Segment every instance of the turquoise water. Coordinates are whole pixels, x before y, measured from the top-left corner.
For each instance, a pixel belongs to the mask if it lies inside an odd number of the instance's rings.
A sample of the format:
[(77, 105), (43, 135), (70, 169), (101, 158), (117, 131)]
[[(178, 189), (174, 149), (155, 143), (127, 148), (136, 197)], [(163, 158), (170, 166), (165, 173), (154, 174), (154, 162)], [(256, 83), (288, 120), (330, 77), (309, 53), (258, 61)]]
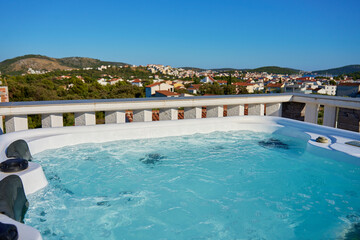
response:
[(341, 238), (353, 224), (360, 221), (360, 167), (325, 157), (319, 157), (305, 151), (306, 142), (272, 134), (235, 131), (156, 139), (122, 141), (100, 144), (87, 144), (46, 151), (34, 156), (34, 160), (42, 165), (49, 182), (48, 186), (41, 191), (29, 196), (30, 207), (26, 215), (25, 223), (40, 230), (44, 239), (336, 239)]

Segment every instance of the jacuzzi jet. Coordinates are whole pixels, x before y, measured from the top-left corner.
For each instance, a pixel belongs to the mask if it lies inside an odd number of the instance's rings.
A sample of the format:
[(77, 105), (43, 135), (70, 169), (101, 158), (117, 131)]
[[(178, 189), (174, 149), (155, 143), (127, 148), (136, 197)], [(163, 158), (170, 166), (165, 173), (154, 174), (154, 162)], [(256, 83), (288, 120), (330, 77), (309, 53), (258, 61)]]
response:
[(5, 161), (0, 163), (0, 170), (1, 172), (10, 173), (22, 171), (28, 168), (28, 161), (24, 159), (9, 159)]
[(146, 164), (153, 164), (153, 165), (159, 162), (163, 159), (166, 158), (162, 155), (157, 153), (154, 153), (150, 154), (146, 154), (145, 158), (138, 159), (143, 163)]
[(1, 213), (19, 222), (23, 222), (24, 217), (28, 208), (29, 204), (26, 198), (22, 182), (19, 176), (15, 175), (11, 175), (6, 177), (0, 181), (0, 213)]
[(327, 143), (330, 141), (325, 137), (319, 136), (316, 140), (316, 142), (321, 143)]
[(24, 159), (30, 161), (32, 160), (32, 158), (28, 145), (25, 140), (20, 139), (11, 143), (6, 150), (6, 156), (9, 158), (19, 158)]
[(272, 148), (288, 149), (289, 147), (289, 145), (279, 140), (274, 138), (271, 138), (266, 141), (259, 141), (258, 144), (263, 147)]
[(101, 201), (96, 203), (98, 207), (99, 206), (104, 206), (108, 207), (112, 205), (107, 201)]
[(17, 240), (18, 238), (18, 232), (16, 226), (12, 224), (7, 224), (0, 222), (0, 239), (13, 240)]

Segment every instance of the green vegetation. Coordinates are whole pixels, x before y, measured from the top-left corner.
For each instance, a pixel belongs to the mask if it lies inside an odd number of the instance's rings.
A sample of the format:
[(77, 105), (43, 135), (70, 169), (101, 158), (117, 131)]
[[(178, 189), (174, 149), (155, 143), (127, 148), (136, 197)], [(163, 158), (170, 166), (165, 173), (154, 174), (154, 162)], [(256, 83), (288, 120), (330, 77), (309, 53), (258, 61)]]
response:
[[(350, 77), (354, 80), (356, 80), (360, 79), (360, 71), (352, 73), (349, 74), (346, 74), (346, 76)], [(338, 77), (342, 79), (345, 77), (345, 74), (341, 75)]]
[(325, 75), (327, 74), (336, 76), (339, 75), (347, 75), (352, 73), (359, 72), (360, 70), (360, 65), (349, 65), (347, 66), (336, 68), (324, 70), (314, 71), (312, 72), (319, 75)]
[[(37, 75), (11, 76), (5, 76), (6, 81), (9, 88), (9, 95), (10, 101), (34, 101), (57, 100), (84, 99), (98, 99), (121, 98), (125, 98), (144, 97), (144, 89), (134, 86), (127, 82), (121, 81), (114, 85), (101, 86), (97, 81), (97, 79), (104, 75), (121, 76), (125, 79), (129, 79), (131, 75), (142, 76), (148, 79), (149, 73), (143, 69), (134, 70), (130, 68), (112, 68), (106, 71), (90, 70), (58, 71)], [(63, 75), (70, 76), (68, 79), (60, 79), (58, 78)], [(84, 82), (80, 79), (75, 76), (81, 76), (84, 78)]]
[[(129, 79), (132, 76), (142, 76), (148, 79), (149, 73), (144, 69), (138, 68), (135, 70), (131, 68), (119, 68), (115, 67), (103, 71), (93, 70), (54, 71), (45, 74), (20, 76), (22, 75), (11, 76), (7, 75), (3, 76), (3, 82), (6, 82), (9, 89), (9, 95), (10, 101), (35, 101), (58, 100), (96, 99), (131, 98), (140, 98), (145, 96), (145, 89), (135, 86), (125, 81), (121, 81), (116, 84), (103, 86), (98, 83), (97, 79), (104, 75), (121, 76), (125, 79)], [(41, 115), (34, 115), (28, 117), (29, 128), (41, 127)], [(64, 126), (74, 125), (74, 115), (69, 113), (64, 115)], [(96, 114), (100, 122), (104, 117), (102, 112)], [(63, 75), (70, 76), (70, 78), (58, 78)], [(83, 81), (77, 77), (82, 75)]]
[(322, 104), (319, 108), (318, 113), (318, 117), (317, 121), (318, 125), (323, 125), (324, 110), (324, 106)]
[(248, 70), (250, 72), (265, 72), (275, 74), (286, 74), (290, 75), (293, 74), (297, 74), (301, 71), (299, 70), (289, 68), (285, 68), (274, 66), (268, 66), (266, 67), (262, 67), (254, 69)]

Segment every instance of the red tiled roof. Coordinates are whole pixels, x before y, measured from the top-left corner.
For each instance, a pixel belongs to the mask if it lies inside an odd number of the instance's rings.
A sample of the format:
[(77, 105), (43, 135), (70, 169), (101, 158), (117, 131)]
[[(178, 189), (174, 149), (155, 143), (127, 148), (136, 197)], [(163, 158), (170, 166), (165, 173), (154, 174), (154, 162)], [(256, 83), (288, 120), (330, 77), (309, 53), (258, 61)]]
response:
[(151, 87), (156, 86), (162, 84), (159, 82), (155, 83), (145, 86), (147, 87)]
[(167, 91), (165, 90), (160, 90), (155, 92), (166, 96), (176, 96), (181, 95), (179, 93)]
[(193, 84), (187, 89), (191, 89), (189, 90), (194, 89), (198, 90), (201, 86), (203, 84)]
[(298, 78), (295, 80), (299, 81), (303, 81), (316, 82), (316, 80), (314, 79), (309, 78), (311, 77), (301, 77), (303, 78)]
[(236, 82), (234, 83), (233, 84), (233, 85), (240, 86), (251, 86), (256, 84), (244, 82)]
[(133, 83), (140, 83), (142, 81), (140, 79), (137, 79), (133, 80)]
[(266, 85), (266, 87), (279, 88), (280, 88), (284, 85), (281, 83), (270, 83)]

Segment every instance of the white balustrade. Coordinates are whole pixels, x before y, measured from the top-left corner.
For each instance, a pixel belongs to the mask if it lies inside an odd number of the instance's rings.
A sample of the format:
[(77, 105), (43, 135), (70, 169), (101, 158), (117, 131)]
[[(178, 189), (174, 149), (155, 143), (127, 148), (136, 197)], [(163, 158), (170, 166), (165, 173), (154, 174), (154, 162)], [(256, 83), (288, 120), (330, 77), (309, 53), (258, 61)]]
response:
[(134, 111), (133, 112), (133, 121), (136, 122), (148, 122), (152, 121), (152, 110), (136, 110)]
[(209, 106), (211, 107), (207, 107), (207, 112), (206, 117), (209, 118), (216, 118), (223, 117), (223, 115), (224, 111), (223, 106)]
[(336, 114), (337, 108), (333, 106), (329, 106), (325, 105), (324, 107), (323, 124), (324, 126), (335, 127), (336, 123)]
[(238, 105), (228, 105), (227, 108), (227, 116), (243, 116), (244, 114), (244, 105), (242, 104)]
[(317, 124), (318, 116), (319, 105), (314, 103), (306, 103), (305, 108), (305, 122)]
[(268, 103), (270, 104), (266, 104), (266, 115), (268, 116), (272, 116), (281, 117), (282, 115), (282, 104), (280, 103)]
[(3, 122), (3, 116), (0, 116), (0, 133), (1, 135), (4, 131)]
[(185, 109), (184, 107), (184, 119), (197, 119), (202, 118), (202, 107), (189, 107), (191, 108), (186, 107)]
[(63, 115), (60, 113), (56, 113), (58, 114), (43, 114), (42, 117), (42, 128), (62, 127), (63, 127)]
[[(75, 113), (75, 126), (90, 125), (96, 125), (95, 111), (105, 111), (105, 124), (116, 124), (125, 123), (125, 110), (133, 110), (133, 122), (143, 122), (152, 121), (152, 109), (159, 109), (159, 120), (178, 120), (178, 108), (184, 108), (184, 119), (197, 119), (202, 118), (202, 107), (206, 106), (206, 112), (207, 118), (217, 117), (223, 117), (223, 106), (227, 105), (227, 116), (244, 116), (244, 105), (248, 103), (248, 115), (254, 115), (263, 116), (266, 103), (266, 115), (281, 117), (283, 110), (283, 103), (292, 102), (305, 103), (305, 121), (317, 124), (318, 110), (320, 105), (324, 105), (324, 116), (323, 125), (332, 127), (336, 127), (337, 111), (338, 108), (346, 108), (360, 110), (360, 99), (339, 97), (301, 94), (283, 94), (258, 94), (202, 97), (166, 98), (124, 99), (88, 100), (38, 102), (23, 102), (0, 103), (0, 115), (5, 117), (5, 129), (7, 133), (28, 129), (28, 123), (27, 116), (39, 114), (42, 116), (42, 128), (63, 127), (63, 113)], [(3, 119), (0, 117), (0, 128), (3, 128)]]
[(17, 115), (15, 116), (6, 116), (5, 119), (5, 124), (6, 132), (8, 133), (17, 131), (26, 130), (28, 129), (28, 122), (27, 115)]
[(75, 114), (75, 126), (95, 125), (96, 123), (96, 119), (95, 112), (78, 112), (76, 113)]
[(264, 104), (249, 104), (248, 107), (248, 115), (255, 115), (264, 116)]
[(165, 120), (178, 120), (178, 109), (176, 108), (166, 108), (164, 109), (160, 109), (159, 112), (159, 119), (160, 121)]
[(105, 124), (112, 124), (125, 123), (126, 121), (125, 111), (106, 111), (105, 114)]

